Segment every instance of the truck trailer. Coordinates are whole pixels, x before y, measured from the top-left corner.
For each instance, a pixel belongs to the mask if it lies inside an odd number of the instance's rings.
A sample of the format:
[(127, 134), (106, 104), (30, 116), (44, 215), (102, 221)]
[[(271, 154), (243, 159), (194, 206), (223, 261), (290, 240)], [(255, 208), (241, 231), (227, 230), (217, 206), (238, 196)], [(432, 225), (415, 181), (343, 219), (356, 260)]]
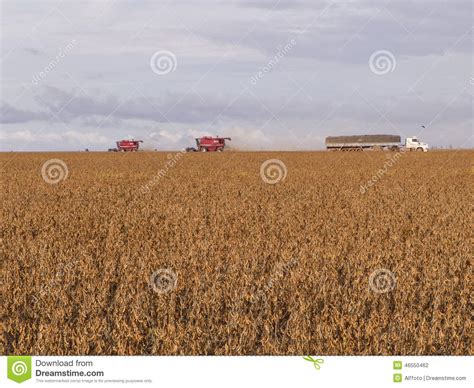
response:
[(397, 135), (354, 135), (352, 136), (338, 136), (328, 137), (325, 139), (326, 149), (334, 151), (354, 151), (373, 150), (378, 149), (382, 150), (386, 149), (396, 151), (404, 148), (411, 151), (419, 151), (428, 152), (428, 144), (420, 142), (416, 136), (408, 137), (405, 139), (405, 143), (401, 143), (401, 137)]

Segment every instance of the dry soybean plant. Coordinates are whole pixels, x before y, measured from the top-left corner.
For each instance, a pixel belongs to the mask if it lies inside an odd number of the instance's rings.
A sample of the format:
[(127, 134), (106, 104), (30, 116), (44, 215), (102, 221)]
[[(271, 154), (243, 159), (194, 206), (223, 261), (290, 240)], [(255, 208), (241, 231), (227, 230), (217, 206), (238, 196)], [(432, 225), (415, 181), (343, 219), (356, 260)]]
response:
[[(162, 153), (22, 153), (9, 163), (2, 176), (1, 226), (2, 282), (2, 327), (1, 354), (23, 354), (218, 355), (307, 354), (330, 355), (459, 355), (472, 353), (470, 309), (471, 282), (470, 221), (473, 151), (451, 152), (407, 153), (383, 171), (383, 177), (361, 196), (360, 183), (369, 181), (387, 160), (384, 152), (372, 153), (370, 159), (363, 153), (193, 153), (180, 158)], [(51, 159), (61, 159), (67, 179), (49, 185), (41, 175), (42, 166)], [(279, 161), (277, 175), (260, 167), (267, 160)], [(0, 154), (0, 162), (7, 162), (11, 155)]]

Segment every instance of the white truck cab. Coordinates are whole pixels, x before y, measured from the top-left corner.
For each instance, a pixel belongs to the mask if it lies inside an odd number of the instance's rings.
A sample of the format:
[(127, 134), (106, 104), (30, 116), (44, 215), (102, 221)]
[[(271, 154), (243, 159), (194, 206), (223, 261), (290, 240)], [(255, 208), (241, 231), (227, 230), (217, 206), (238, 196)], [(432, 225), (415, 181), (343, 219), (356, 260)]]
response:
[(407, 150), (414, 151), (420, 151), (427, 152), (429, 147), (428, 144), (420, 142), (417, 138), (418, 137), (407, 137), (405, 143), (405, 147)]

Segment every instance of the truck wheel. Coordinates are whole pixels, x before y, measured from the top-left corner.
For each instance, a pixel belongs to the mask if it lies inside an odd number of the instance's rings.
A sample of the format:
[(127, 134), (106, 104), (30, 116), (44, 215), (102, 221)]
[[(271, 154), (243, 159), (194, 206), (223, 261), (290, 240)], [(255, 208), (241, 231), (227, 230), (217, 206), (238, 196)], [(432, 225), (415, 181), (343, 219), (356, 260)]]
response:
[(421, 147), (419, 147), (418, 146), (417, 151), (422, 151), (423, 153), (423, 148)]
[(207, 152), (207, 149), (203, 147), (202, 149), (201, 147), (201, 152)]

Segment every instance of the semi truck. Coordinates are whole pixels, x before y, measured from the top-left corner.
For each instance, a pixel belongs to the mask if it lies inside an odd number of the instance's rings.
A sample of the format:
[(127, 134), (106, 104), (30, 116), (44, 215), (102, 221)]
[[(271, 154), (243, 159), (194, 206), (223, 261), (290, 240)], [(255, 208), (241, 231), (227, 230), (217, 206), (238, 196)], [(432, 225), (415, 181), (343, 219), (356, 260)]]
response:
[(429, 148), (428, 144), (419, 141), (416, 136), (408, 137), (406, 138), (404, 143), (401, 142), (401, 137), (397, 135), (355, 135), (351, 136), (334, 136), (326, 137), (325, 142), (327, 150), (338, 151), (354, 151), (373, 150), (377, 149), (384, 150), (386, 149), (396, 151), (403, 148), (410, 151), (418, 151), (427, 152)]

